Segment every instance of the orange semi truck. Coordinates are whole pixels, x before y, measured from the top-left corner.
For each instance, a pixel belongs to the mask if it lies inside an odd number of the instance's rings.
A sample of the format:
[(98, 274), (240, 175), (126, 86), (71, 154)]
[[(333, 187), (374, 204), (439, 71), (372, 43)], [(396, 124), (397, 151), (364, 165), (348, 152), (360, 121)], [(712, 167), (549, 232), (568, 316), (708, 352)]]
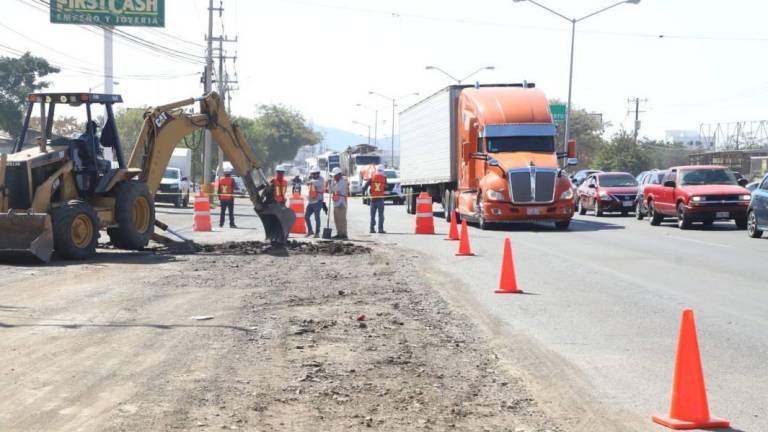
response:
[(425, 190), (433, 197), (433, 201), (442, 203), (447, 217), (456, 208), (460, 217), (477, 224), (485, 230), (490, 224), (516, 222), (552, 222), (557, 229), (567, 230), (574, 213), (574, 200), (572, 184), (567, 174), (561, 169), (559, 161), (567, 158), (568, 164), (575, 164), (575, 142), (569, 142), (567, 152), (556, 152), (556, 128), (545, 95), (531, 83), (470, 86), (458, 85), (450, 86), (421, 101), (400, 113), (401, 183), (407, 196), (407, 212), (415, 214), (417, 193)]

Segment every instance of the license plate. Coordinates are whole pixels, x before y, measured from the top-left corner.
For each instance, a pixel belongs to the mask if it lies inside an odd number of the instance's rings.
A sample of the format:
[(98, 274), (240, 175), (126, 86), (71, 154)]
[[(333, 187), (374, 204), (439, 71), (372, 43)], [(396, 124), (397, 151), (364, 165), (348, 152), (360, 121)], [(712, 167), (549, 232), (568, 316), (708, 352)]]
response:
[(540, 215), (540, 209), (538, 208), (534, 208), (530, 207), (526, 209), (527, 215)]
[(622, 203), (623, 205), (623, 207), (630, 207), (634, 205), (635, 204), (631, 201), (626, 201)]
[(716, 212), (716, 218), (727, 218), (731, 215), (730, 214), (729, 212)]

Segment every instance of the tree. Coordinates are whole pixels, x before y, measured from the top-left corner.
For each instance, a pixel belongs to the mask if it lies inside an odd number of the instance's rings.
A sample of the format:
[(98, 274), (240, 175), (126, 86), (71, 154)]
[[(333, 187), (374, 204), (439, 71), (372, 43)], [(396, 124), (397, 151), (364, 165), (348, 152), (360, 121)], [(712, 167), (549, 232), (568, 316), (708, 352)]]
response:
[(28, 52), (18, 58), (0, 57), (0, 129), (6, 130), (13, 138), (17, 138), (22, 129), (23, 111), (28, 94), (48, 87), (50, 83), (39, 79), (50, 74), (59, 72), (58, 68), (48, 63), (45, 59), (33, 56)]
[(661, 141), (645, 138), (640, 141), (640, 145), (644, 152), (648, 155), (650, 162), (650, 166), (655, 168), (664, 169), (673, 166), (689, 164), (689, 155), (696, 152), (688, 148), (681, 142), (668, 143)]
[(265, 156), (264, 163), (267, 165), (293, 159), (301, 146), (318, 144), (322, 139), (322, 134), (313, 130), (307, 123), (303, 116), (297, 110), (280, 105), (260, 105), (259, 110), (259, 116), (255, 119), (252, 145), (257, 153), (262, 152)]
[(116, 125), (125, 157), (126, 162), (128, 160), (141, 130), (144, 120), (144, 113), (147, 107), (133, 108), (125, 108), (121, 107), (114, 113)]
[[(603, 125), (593, 116), (583, 109), (572, 109), (571, 113), (569, 126), (570, 130), (570, 137), (576, 141), (577, 145), (577, 157), (580, 163), (574, 168), (579, 169), (586, 169), (592, 167), (595, 156), (605, 143), (602, 137), (604, 130)], [(562, 149), (562, 144), (564, 140), (564, 123), (558, 127), (558, 132), (556, 144), (556, 148)], [(554, 104), (561, 103), (559, 100), (551, 100), (550, 103)]]
[[(85, 123), (80, 121), (76, 117), (70, 116), (62, 116), (64, 117), (55, 118), (52, 127), (52, 135), (60, 137), (77, 137), (85, 131)], [(35, 130), (40, 130), (40, 117), (33, 117), (30, 120), (29, 128)]]
[(650, 168), (651, 162), (650, 158), (646, 152), (636, 143), (632, 134), (622, 129), (614, 135), (609, 143), (600, 148), (595, 158), (593, 166), (604, 171), (618, 171), (627, 172), (635, 174)]

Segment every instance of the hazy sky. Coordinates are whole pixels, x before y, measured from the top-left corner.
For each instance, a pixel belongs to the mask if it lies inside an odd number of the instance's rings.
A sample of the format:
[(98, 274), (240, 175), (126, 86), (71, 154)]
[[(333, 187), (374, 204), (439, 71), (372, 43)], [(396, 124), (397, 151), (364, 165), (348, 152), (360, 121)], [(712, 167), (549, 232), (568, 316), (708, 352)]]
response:
[[(570, 23), (529, 3), (509, 0), (389, 0), (224, 0), (223, 23), (228, 37), (238, 37), (238, 44), (227, 44), (229, 55), (236, 51), (240, 90), (233, 96), (234, 113), (250, 116), (258, 103), (283, 103), (297, 108), (316, 124), (367, 133), (351, 120), (373, 123), (373, 114), (354, 106), (357, 102), (380, 108), (380, 120), (391, 116), (391, 103), (368, 95), (369, 89), (396, 97), (415, 91), (427, 96), (451, 82), (438, 72), (425, 70), (425, 65), (436, 65), (455, 75), (464, 75), (486, 64), (497, 68), (475, 76), (481, 83), (532, 81), (551, 98), (567, 98)], [(623, 5), (577, 24), (573, 104), (604, 115), (604, 120), (631, 130), (627, 99), (637, 97), (649, 99), (643, 106), (641, 135), (662, 138), (666, 129), (698, 129), (700, 123), (765, 119), (764, 104), (768, 90), (764, 53), (768, 47), (768, 30), (764, 25), (768, 4), (757, 0), (643, 0), (637, 5)], [(0, 44), (28, 51), (62, 65), (62, 73), (53, 78), (53, 89), (64, 91), (85, 89), (101, 84), (103, 38), (78, 26), (50, 23), (46, 8), (34, 0), (4, 0), (0, 27)], [(202, 93), (199, 74), (204, 66), (166, 58), (115, 38), (116, 91), (122, 94), (127, 106), (164, 103)], [(157, 30), (122, 27), (129, 32), (156, 43), (202, 56), (207, 22), (207, 0), (166, 0), (166, 28)], [(612, 3), (608, 0), (540, 0), (544, 4), (569, 16), (582, 16)], [(217, 15), (214, 27), (219, 32), (222, 24)], [(419, 98), (403, 100), (403, 107)], [(0, 55), (11, 55), (1, 45)], [(379, 134), (390, 127), (379, 125)]]

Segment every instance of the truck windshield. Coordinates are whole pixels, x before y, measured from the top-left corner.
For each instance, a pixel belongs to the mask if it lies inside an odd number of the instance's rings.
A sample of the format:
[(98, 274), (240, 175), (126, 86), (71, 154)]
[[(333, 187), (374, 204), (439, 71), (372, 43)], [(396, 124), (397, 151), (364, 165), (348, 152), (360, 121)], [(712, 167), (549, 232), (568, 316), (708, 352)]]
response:
[(513, 137), (491, 137), (487, 138), (487, 151), (490, 153), (497, 153), (523, 151), (530, 152), (535, 152), (554, 153), (554, 137), (550, 136), (515, 136)]
[(386, 169), (384, 173), (387, 178), (398, 178), (398, 173), (395, 171), (386, 171)]
[(680, 185), (737, 185), (737, 180), (733, 173), (724, 169), (713, 168), (711, 169), (703, 169), (681, 170), (680, 173)]
[(603, 187), (630, 187), (637, 186), (637, 182), (635, 178), (628, 174), (605, 174), (599, 176), (598, 179), (599, 185)]
[(176, 180), (179, 179), (179, 171), (174, 169), (166, 169), (163, 178)]
[(355, 164), (359, 166), (362, 165), (375, 164), (379, 164), (381, 160), (380, 156), (376, 155), (377, 156), (356, 156), (355, 159)]

